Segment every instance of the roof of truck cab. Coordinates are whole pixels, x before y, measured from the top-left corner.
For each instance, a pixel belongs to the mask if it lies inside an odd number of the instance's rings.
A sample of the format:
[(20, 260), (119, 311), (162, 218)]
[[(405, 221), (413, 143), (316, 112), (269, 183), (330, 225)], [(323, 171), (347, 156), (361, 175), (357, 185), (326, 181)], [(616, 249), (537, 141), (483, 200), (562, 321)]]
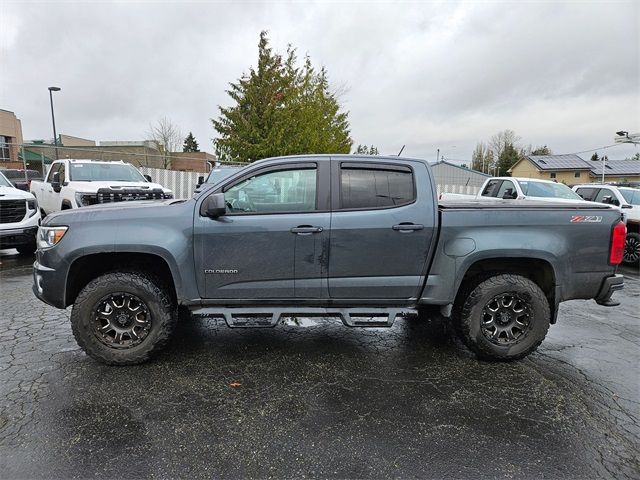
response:
[(297, 155), (272, 157), (259, 160), (246, 164), (249, 165), (254, 165), (268, 162), (276, 160), (289, 160), (293, 161), (302, 159), (306, 160), (319, 158), (328, 160), (334, 158), (334, 159), (376, 161), (410, 161), (419, 162), (427, 164), (430, 163), (427, 160), (423, 159), (407, 157), (376, 155), (354, 154), (301, 154)]

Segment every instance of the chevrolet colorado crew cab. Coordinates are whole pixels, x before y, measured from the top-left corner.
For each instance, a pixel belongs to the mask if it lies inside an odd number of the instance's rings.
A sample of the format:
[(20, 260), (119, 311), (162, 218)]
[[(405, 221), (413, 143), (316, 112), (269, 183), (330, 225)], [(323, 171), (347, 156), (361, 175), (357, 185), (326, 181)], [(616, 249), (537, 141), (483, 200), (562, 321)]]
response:
[(177, 320), (178, 307), (188, 308), (194, 316), (223, 317), (229, 327), (274, 327), (286, 316), (337, 316), (349, 327), (389, 327), (398, 316), (443, 314), (451, 319), (464, 343), (480, 357), (499, 360), (520, 359), (538, 347), (557, 316), (559, 303), (571, 299), (595, 299), (600, 305), (613, 306), (612, 293), (623, 287), (623, 276), (616, 272), (622, 257), (626, 228), (619, 211), (597, 203), (510, 202), (506, 201), (437, 203), (435, 184), (427, 161), (403, 158), (338, 155), (312, 155), (268, 159), (255, 162), (190, 199), (125, 203), (66, 211), (47, 216), (39, 229), (37, 259), (33, 267), (34, 293), (43, 301), (60, 309), (72, 305), (71, 322), (74, 337), (87, 354), (107, 364), (133, 364), (143, 362), (165, 345)]
[(30, 190), (37, 198), (43, 216), (58, 211), (92, 205), (133, 200), (168, 199), (173, 198), (172, 192), (158, 184), (152, 183), (150, 179), (142, 175), (133, 165), (120, 161), (112, 162), (106, 161), (65, 159), (53, 162), (44, 181), (31, 181)]
[(36, 236), (40, 220), (37, 202), (33, 195), (16, 187), (0, 172), (0, 249), (16, 248), (20, 254), (32, 254), (36, 249)]

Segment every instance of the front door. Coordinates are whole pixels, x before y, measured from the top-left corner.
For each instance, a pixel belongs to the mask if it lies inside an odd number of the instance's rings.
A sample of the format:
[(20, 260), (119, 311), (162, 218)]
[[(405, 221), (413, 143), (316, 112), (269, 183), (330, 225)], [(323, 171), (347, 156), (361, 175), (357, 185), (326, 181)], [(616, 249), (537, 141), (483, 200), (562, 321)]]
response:
[(376, 162), (357, 162), (334, 160), (332, 167), (332, 210), (329, 270), (328, 280), (330, 297), (338, 299), (408, 299), (417, 295), (422, 283), (435, 229), (434, 196), (426, 165), (417, 161), (413, 165)]
[(253, 171), (216, 190), (224, 193), (227, 206), (227, 215), (214, 219), (195, 213), (195, 259), (198, 272), (200, 293), (203, 298), (216, 299), (287, 299), (295, 296), (317, 298), (326, 295), (326, 242), (329, 232), (328, 194), (320, 195), (323, 176), (328, 177), (329, 161), (320, 160), (272, 165)]

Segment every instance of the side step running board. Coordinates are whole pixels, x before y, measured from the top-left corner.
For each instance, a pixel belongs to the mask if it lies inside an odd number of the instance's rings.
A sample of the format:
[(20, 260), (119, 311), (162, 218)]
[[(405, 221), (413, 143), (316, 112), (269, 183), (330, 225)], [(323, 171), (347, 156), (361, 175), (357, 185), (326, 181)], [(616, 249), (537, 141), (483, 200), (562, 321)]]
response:
[(398, 316), (417, 314), (416, 310), (411, 308), (376, 308), (372, 307), (352, 308), (329, 308), (311, 307), (261, 308), (243, 307), (233, 308), (211, 307), (194, 308), (191, 312), (194, 316), (213, 318), (223, 317), (229, 327), (274, 327), (279, 323), (282, 317), (302, 316), (307, 317), (339, 317), (345, 326), (356, 327), (391, 327)]

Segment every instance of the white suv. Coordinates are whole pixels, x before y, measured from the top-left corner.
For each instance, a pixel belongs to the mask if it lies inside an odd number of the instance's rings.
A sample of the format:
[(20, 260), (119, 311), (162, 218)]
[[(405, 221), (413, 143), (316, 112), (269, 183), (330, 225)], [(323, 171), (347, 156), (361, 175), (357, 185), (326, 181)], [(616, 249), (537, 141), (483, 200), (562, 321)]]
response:
[(40, 220), (36, 198), (32, 194), (14, 187), (4, 175), (0, 172), (0, 248), (16, 248), (20, 254), (32, 254), (36, 249), (36, 236)]
[(585, 200), (611, 205), (619, 208), (626, 218), (627, 224), (627, 239), (625, 245), (624, 262), (630, 264), (637, 264), (640, 259), (640, 189), (628, 187), (622, 187), (604, 184), (583, 184), (574, 186), (573, 190)]

